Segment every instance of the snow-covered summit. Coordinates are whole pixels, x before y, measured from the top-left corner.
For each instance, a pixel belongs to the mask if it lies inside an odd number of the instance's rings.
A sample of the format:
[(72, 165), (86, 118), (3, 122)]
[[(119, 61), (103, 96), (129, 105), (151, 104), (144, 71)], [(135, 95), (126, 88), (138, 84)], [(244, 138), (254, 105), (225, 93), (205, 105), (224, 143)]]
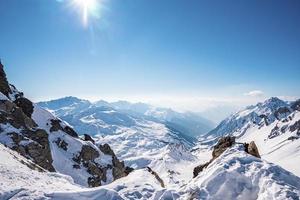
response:
[(255, 142), (260, 150), (262, 157), (283, 167), (299, 176), (300, 176), (300, 167), (294, 163), (300, 162), (300, 152), (299, 148), (300, 142), (300, 117), (299, 100), (291, 102), (287, 102), (275, 97), (273, 97), (261, 103), (251, 106), (232, 115), (223, 121), (213, 130), (207, 134), (205, 138), (201, 138), (199, 148), (208, 148), (216, 142), (220, 136), (228, 136), (226, 135), (236, 136), (238, 141), (245, 142), (255, 141)]
[(214, 129), (207, 134), (207, 136), (224, 136), (228, 134), (234, 135), (238, 137), (242, 135), (252, 126), (267, 126), (272, 123), (276, 120), (280, 120), (286, 117), (294, 110), (291, 108), (292, 102), (287, 102), (280, 99), (276, 97), (273, 97), (261, 103), (247, 107), (243, 110), (237, 112), (233, 114), (224, 120)]

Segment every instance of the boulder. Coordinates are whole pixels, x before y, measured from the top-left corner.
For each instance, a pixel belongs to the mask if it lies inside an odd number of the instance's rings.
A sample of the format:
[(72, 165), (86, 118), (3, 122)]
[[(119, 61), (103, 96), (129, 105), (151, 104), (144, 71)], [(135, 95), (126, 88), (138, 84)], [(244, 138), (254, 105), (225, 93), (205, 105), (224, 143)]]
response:
[(212, 154), (213, 158), (214, 159), (215, 159), (220, 156), (223, 152), (234, 144), (235, 144), (235, 137), (227, 136), (226, 137), (222, 137), (214, 147), (213, 150)]
[(259, 153), (258, 149), (254, 141), (250, 142), (250, 144), (245, 143), (244, 146), (245, 147), (245, 151), (251, 155), (256, 157), (261, 158), (261, 157)]
[[(193, 173), (193, 177), (195, 178), (201, 172), (213, 161), (217, 158), (227, 149), (231, 147), (236, 143), (235, 141), (235, 137), (227, 136), (226, 137), (222, 137), (214, 147), (213, 150), (212, 155), (212, 159), (204, 164), (198, 166), (194, 168)], [(245, 151), (250, 154), (256, 157), (260, 158), (260, 155), (257, 147), (253, 140), (250, 144), (246, 143), (244, 143)]]
[(84, 134), (83, 136), (83, 140), (86, 141), (91, 141), (94, 145), (95, 143), (95, 142), (91, 136), (87, 134)]
[(83, 145), (82, 148), (81, 153), (80, 151), (79, 157), (84, 161), (92, 161), (98, 157), (100, 156), (98, 155), (100, 155), (98, 151), (92, 147), (87, 145)]
[(31, 116), (34, 110), (34, 107), (32, 102), (26, 98), (22, 98), (24, 97), (20, 98), (19, 98), (14, 101), (14, 102), (17, 106), (21, 108), (25, 115), (29, 117), (30, 119), (31, 117)]

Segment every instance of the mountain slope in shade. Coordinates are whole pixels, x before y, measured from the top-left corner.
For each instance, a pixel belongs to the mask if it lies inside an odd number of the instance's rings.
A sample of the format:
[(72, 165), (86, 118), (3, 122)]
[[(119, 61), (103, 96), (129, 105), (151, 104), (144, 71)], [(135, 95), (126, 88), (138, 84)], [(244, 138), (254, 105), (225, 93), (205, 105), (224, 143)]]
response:
[(278, 98), (274, 97), (262, 103), (258, 103), (257, 105), (251, 106), (232, 115), (220, 123), (217, 128), (208, 133), (205, 138), (202, 138), (200, 146), (205, 144), (209, 146), (215, 143), (218, 137), (222, 136), (231, 135), (236, 136), (238, 141), (245, 142), (255, 141), (263, 158), (271, 162), (278, 164), (288, 170), (300, 176), (300, 167), (295, 164), (300, 162), (300, 109), (300, 101), (288, 102), (283, 101)]

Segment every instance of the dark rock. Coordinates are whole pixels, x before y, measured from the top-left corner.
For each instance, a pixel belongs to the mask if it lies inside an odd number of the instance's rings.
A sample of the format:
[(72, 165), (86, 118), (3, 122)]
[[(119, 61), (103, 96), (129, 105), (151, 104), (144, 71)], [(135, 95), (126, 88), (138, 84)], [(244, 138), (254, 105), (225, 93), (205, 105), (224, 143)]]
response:
[(128, 175), (133, 169), (129, 167), (125, 167), (125, 166), (124, 162), (119, 161), (119, 160), (116, 156), (111, 148), (108, 144), (103, 144), (105, 145), (100, 145), (98, 146), (101, 151), (105, 154), (113, 156), (112, 157), (113, 171), (113, 175), (115, 179), (117, 179)]
[(235, 137), (227, 136), (226, 137), (222, 137), (214, 147), (213, 150), (212, 154), (213, 158), (214, 159), (218, 157), (227, 149), (235, 144)]
[(67, 144), (64, 140), (61, 140), (61, 138), (58, 138), (55, 142), (57, 145), (59, 147), (66, 151), (67, 151), (68, 147), (67, 149), (68, 146), (68, 142)]
[(246, 143), (244, 144), (245, 150), (245, 151), (251, 155), (256, 157), (261, 158), (260, 154), (259, 153), (258, 149), (254, 141), (250, 142), (250, 144)]
[(292, 112), (288, 109), (290, 108), (285, 107), (281, 107), (277, 109), (274, 113), (274, 114), (277, 120), (278, 119), (279, 120), (280, 119), (280, 115), (284, 115), (282, 114), (287, 115)]
[(88, 179), (88, 183), (89, 187), (97, 187), (101, 186), (101, 178), (99, 177), (89, 177)]
[(37, 126), (37, 124), (30, 118), (25, 115), (21, 108), (17, 107), (14, 107), (14, 108), (10, 114), (11, 118), (9, 118), (9, 121), (15, 128), (20, 129), (21, 127), (31, 129)]
[(45, 169), (49, 171), (54, 172), (55, 170), (51, 163), (53, 162), (52, 158), (48, 141), (48, 135), (45, 130), (39, 129), (34, 131), (28, 130), (23, 130), (20, 134), (13, 132), (8, 134), (12, 139), (14, 143), (12, 149), (16, 151), (22, 155), (23, 156), (30, 159), (35, 163)]
[(291, 136), (286, 140), (292, 140), (293, 141), (299, 139), (299, 137), (295, 136)]
[[(198, 166), (194, 168), (193, 173), (193, 177), (195, 178), (201, 172), (211, 163), (217, 158), (227, 149), (231, 147), (236, 143), (235, 141), (235, 137), (227, 136), (226, 137), (222, 137), (214, 147), (213, 149), (212, 156), (213, 157), (210, 161)], [(260, 158), (259, 152), (257, 147), (253, 141), (249, 144), (245, 143), (244, 146), (245, 147), (245, 151), (250, 154), (259, 158)]]
[(124, 171), (126, 175), (126, 176), (132, 172), (134, 171), (134, 169), (130, 167), (126, 166), (125, 169), (125, 171)]
[(20, 107), (27, 117), (28, 116), (30, 119), (31, 117), (31, 116), (34, 110), (34, 107), (32, 102), (26, 98), (19, 98), (15, 100), (14, 103), (19, 107)]
[(115, 156), (114, 152), (113, 151), (109, 145), (107, 144), (103, 144), (105, 145), (100, 145), (98, 146), (101, 151), (105, 154), (113, 156)]
[(279, 127), (276, 125), (271, 131), (271, 132), (268, 136), (269, 140), (270, 139), (274, 138), (280, 135)]
[(266, 115), (263, 114), (258, 116), (261, 118), (263, 118), (264, 121), (266, 126), (268, 126), (269, 125), (268, 118)]
[(231, 147), (235, 144), (235, 137), (227, 136), (226, 137), (222, 137), (214, 147), (213, 149), (212, 156), (213, 157), (210, 161), (205, 163), (205, 164), (200, 165), (194, 168), (193, 172), (194, 178), (208, 166), (211, 162), (217, 158), (227, 149)]
[(51, 119), (51, 125), (50, 132), (52, 132), (59, 131), (59, 130), (63, 131), (63, 128), (60, 123), (61, 121), (57, 119)]
[(0, 92), (2, 93), (9, 98), (9, 94), (11, 93), (11, 88), (10, 90), (9, 84), (7, 80), (6, 75), (3, 68), (4, 68), (4, 67), (1, 62), (0, 60)]
[(5, 100), (1, 100), (0, 103), (0, 112), (1, 116), (0, 119), (0, 123), (9, 123), (14, 127), (18, 129), (23, 128), (21, 127), (31, 129), (37, 126), (37, 125), (32, 119), (25, 115), (22, 109), (16, 106), (17, 105), (11, 102), (12, 101)]
[(194, 168), (193, 172), (193, 176), (194, 178), (198, 176), (199, 173), (203, 171), (203, 169), (207, 167), (210, 163), (211, 162), (208, 162), (202, 165), (200, 165)]
[(296, 101), (292, 103), (291, 107), (293, 110), (297, 110), (300, 111), (300, 99), (296, 100)]
[(83, 145), (82, 148), (82, 149), (79, 156), (80, 156), (80, 158), (84, 161), (92, 161), (98, 157), (99, 157), (99, 152), (95, 149), (92, 147), (87, 145)]
[(289, 129), (292, 133), (293, 132), (297, 130), (299, 133), (300, 129), (300, 120), (297, 121), (292, 125), (289, 127)]
[(84, 139), (83, 137), (84, 141), (91, 141), (94, 145), (95, 143), (95, 142), (91, 136), (87, 134), (84, 134)]
[(73, 167), (75, 169), (80, 169), (81, 168), (80, 165), (74, 164)]
[(163, 181), (155, 171), (154, 171), (149, 167), (147, 167), (149, 173), (150, 172), (153, 176), (154, 174), (154, 176), (159, 183), (160, 183), (161, 187), (163, 187), (164, 189), (165, 186)]
[(71, 127), (67, 126), (64, 128), (64, 132), (65, 132), (69, 135), (73, 137), (79, 138), (78, 137), (78, 135)]
[(78, 138), (78, 134), (70, 127), (68, 126), (62, 127), (61, 122), (61, 120), (55, 119), (51, 119), (51, 125), (52, 125), (50, 129), (50, 132), (53, 132), (61, 130), (62, 131), (73, 137), (74, 137)]
[(112, 171), (114, 179), (118, 179), (123, 177), (127, 175), (125, 172), (125, 165), (123, 161), (119, 161), (117, 157), (115, 156), (112, 157), (113, 169)]
[(34, 131), (23, 131), (22, 133), (27, 137), (34, 141), (26, 146), (26, 151), (29, 155), (33, 159), (35, 163), (47, 170), (52, 172), (56, 171), (52, 165), (53, 160), (52, 159), (51, 151), (48, 138), (48, 135), (46, 131), (41, 129), (38, 129)]

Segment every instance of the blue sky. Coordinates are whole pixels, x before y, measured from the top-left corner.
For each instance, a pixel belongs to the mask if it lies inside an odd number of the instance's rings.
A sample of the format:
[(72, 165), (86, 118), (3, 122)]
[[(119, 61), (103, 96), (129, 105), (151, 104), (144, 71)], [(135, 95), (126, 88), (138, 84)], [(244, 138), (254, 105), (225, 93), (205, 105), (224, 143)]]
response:
[(125, 99), (133, 101), (144, 101), (185, 110), (199, 110), (216, 104), (231, 104), (244, 105), (272, 96), (291, 98), (300, 97), (300, 1), (294, 0), (239, 1), (165, 0), (103, 0), (98, 2), (99, 9), (89, 16), (88, 23), (84, 25), (80, 8), (69, 5), (75, 0), (0, 0), (0, 24), (1, 28), (0, 41), (0, 56), (5, 66), (10, 81), (24, 91), (27, 96), (36, 101), (71, 95), (93, 100), (100, 99)]

